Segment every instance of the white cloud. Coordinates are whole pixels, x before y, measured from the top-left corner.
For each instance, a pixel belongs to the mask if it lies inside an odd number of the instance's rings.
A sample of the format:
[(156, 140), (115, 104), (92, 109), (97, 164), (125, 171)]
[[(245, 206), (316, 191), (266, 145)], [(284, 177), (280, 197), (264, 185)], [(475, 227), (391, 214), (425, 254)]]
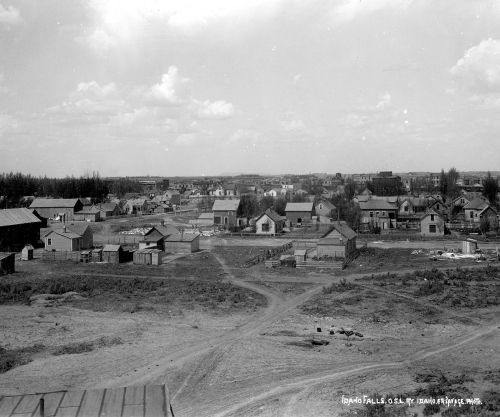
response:
[(258, 131), (245, 129), (238, 129), (229, 137), (228, 142), (230, 144), (244, 145), (253, 144), (259, 143), (263, 138), (262, 134)]
[(212, 102), (208, 100), (202, 101), (196, 100), (194, 98), (192, 102), (195, 114), (198, 118), (205, 119), (224, 119), (229, 118), (233, 116), (235, 111), (232, 103), (227, 102), (223, 100), (214, 101)]
[(108, 97), (117, 93), (117, 89), (115, 83), (109, 83), (105, 85), (101, 86), (95, 81), (91, 81), (89, 82), (82, 82), (78, 84), (76, 89), (77, 93), (87, 93), (91, 94), (96, 97), (103, 98)]
[(188, 146), (193, 144), (196, 140), (196, 134), (192, 133), (184, 133), (182, 134), (181, 134), (176, 138), (174, 143), (177, 145), (184, 146)]
[(0, 26), (4, 25), (8, 27), (17, 25), (22, 23), (23, 21), (20, 14), (19, 10), (11, 6), (4, 6), (0, 3)]
[(146, 98), (151, 99), (160, 104), (178, 105), (186, 101), (187, 95), (187, 85), (190, 79), (186, 78), (180, 77), (178, 68), (174, 66), (170, 66), (167, 73), (163, 74), (160, 83), (155, 84), (146, 94)]
[(80, 43), (88, 46), (93, 50), (98, 53), (102, 54), (107, 52), (116, 45), (117, 39), (113, 38), (107, 31), (101, 28), (95, 28), (91, 33), (81, 36), (76, 37), (75, 40)]
[(360, 16), (364, 16), (378, 11), (390, 9), (397, 10), (406, 10), (413, 2), (413, 0), (364, 0), (366, 1), (358, 0), (340, 0), (333, 8), (331, 13), (334, 19), (341, 22), (344, 22), (352, 20)]
[(495, 40), (490, 38), (482, 41), (477, 45), (470, 48), (465, 53), (450, 70), (451, 74), (463, 81), (467, 87), (481, 91), (486, 92), (493, 90), (500, 90), (500, 40)]

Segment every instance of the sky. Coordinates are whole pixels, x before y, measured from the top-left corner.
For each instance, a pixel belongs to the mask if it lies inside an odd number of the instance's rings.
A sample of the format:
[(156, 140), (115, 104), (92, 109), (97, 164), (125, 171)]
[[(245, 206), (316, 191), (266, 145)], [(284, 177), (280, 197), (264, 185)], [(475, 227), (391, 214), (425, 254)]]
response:
[(460, 171), (499, 170), (500, 143), (500, 2), (496, 0), (153, 0), (0, 0), (0, 172), (19, 172), (60, 177), (98, 172), (102, 176), (152, 175), (169, 176), (206, 176), (228, 173), (260, 173), (265, 174), (322, 172), (337, 173), (436, 171), (455, 167)]

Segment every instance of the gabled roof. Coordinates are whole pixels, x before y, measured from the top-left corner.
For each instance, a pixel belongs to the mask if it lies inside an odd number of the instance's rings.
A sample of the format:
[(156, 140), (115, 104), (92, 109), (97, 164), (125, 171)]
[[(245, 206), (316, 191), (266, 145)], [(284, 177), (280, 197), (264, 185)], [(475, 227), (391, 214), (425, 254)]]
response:
[(101, 210), (95, 206), (87, 206), (82, 209), (82, 210), (75, 212), (75, 214), (95, 214), (99, 212)]
[(434, 215), (440, 217), (442, 220), (443, 218), (443, 216), (434, 210), (432, 209), (428, 209), (427, 211), (420, 216), (420, 220), (422, 220), (426, 217), (430, 215)]
[(44, 239), (45, 238), (52, 234), (56, 234), (66, 238), (73, 239), (77, 239), (83, 237), (80, 235), (75, 233), (69, 232), (59, 231), (51, 230), (44, 235)]
[(267, 215), (270, 219), (276, 223), (282, 220), (282, 216), (281, 216), (273, 210), (269, 208), (267, 210), (255, 219), (255, 221), (257, 221), (265, 215)]
[(397, 208), (395, 205), (390, 203), (383, 200), (374, 200), (372, 199), (365, 202), (359, 202), (360, 208), (362, 210), (396, 210)]
[(213, 220), (214, 218), (214, 214), (209, 212), (205, 213), (201, 213), (198, 218), (199, 219), (208, 219)]
[(102, 211), (113, 211), (118, 205), (119, 204), (112, 202), (108, 202), (110, 203), (103, 203), (99, 205), (99, 210)]
[[(336, 221), (332, 223), (333, 230), (334, 229), (335, 230), (348, 240), (355, 238), (357, 236), (356, 232), (353, 231), (345, 221)], [(329, 236), (332, 232), (332, 230), (331, 229), (328, 233), (323, 236), (323, 238), (328, 238)]]
[(9, 226), (25, 224), (34, 223), (41, 223), (41, 220), (28, 209), (26, 208), (15, 208), (11, 209), (6, 209), (0, 210), (0, 227), (5, 226)]
[(312, 212), (313, 208), (313, 202), (308, 202), (294, 203), (288, 202), (285, 209), (285, 212)]
[(212, 211), (237, 211), (238, 208), (240, 204), (240, 200), (238, 199), (234, 199), (236, 200), (215, 200), (212, 209)]
[(336, 209), (336, 206), (334, 204), (327, 200), (319, 200), (316, 204), (317, 207), (319, 204), (323, 204), (324, 205), (328, 208), (332, 210)]
[(72, 223), (70, 224), (66, 224), (66, 228), (67, 230), (75, 233), (81, 236), (83, 236), (87, 230), (88, 228), (92, 233), (92, 230), (88, 224), (84, 223)]
[(497, 211), (492, 207), (493, 206), (487, 205), (480, 211), (479, 215), (481, 216), (484, 212), (488, 210), (492, 210), (496, 215), (497, 213)]
[(165, 225), (160, 225), (154, 226), (155, 229), (165, 237), (165, 236), (169, 236), (173, 234), (179, 233), (179, 230), (175, 227), (172, 225), (169, 224)]
[(78, 202), (81, 202), (78, 198), (66, 199), (36, 198), (29, 207), (32, 208), (74, 208)]
[(463, 208), (467, 210), (485, 210), (483, 209), (490, 205), (485, 201), (479, 197), (477, 197), (473, 199), (468, 203)]

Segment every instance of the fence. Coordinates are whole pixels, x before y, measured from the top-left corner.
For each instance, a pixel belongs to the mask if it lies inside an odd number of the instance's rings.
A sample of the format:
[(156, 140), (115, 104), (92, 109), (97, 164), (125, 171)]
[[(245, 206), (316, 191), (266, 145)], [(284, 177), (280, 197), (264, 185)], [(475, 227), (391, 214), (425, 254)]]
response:
[(68, 261), (68, 260), (76, 262), (80, 261), (80, 251), (43, 251), (41, 257), (43, 261)]
[(258, 255), (251, 258), (247, 259), (243, 265), (243, 267), (249, 267), (272, 258), (283, 253), (287, 251), (293, 247), (293, 242), (289, 242), (285, 244), (271, 249), (266, 250), (266, 252)]
[(314, 268), (321, 269), (335, 269), (340, 270), (344, 268), (344, 262), (342, 261), (329, 261), (331, 262), (323, 261), (303, 260), (300, 260), (296, 261), (296, 268)]

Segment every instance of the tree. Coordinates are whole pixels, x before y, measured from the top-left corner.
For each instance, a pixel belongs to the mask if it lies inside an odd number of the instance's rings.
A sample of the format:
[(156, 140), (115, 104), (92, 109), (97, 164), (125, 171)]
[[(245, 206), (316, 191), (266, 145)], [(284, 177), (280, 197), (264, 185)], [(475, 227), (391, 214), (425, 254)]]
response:
[(263, 196), (259, 203), (259, 209), (261, 212), (265, 212), (267, 209), (272, 208), (275, 202), (275, 201), (274, 197), (270, 196)]
[(245, 217), (249, 219), (257, 214), (259, 207), (256, 196), (251, 194), (243, 194), (240, 199), (240, 205), (238, 211), (238, 216)]
[(460, 193), (459, 186), (458, 188), (457, 181), (459, 180), (460, 176), (458, 172), (455, 167), (451, 167), (453, 168), (450, 168), (447, 174), (447, 195), (453, 199), (453, 198), (457, 197)]
[(448, 188), (448, 179), (443, 169), (442, 168), (440, 175), (440, 191), (441, 195), (445, 198), (447, 194)]
[(277, 197), (279, 198), (275, 199), (273, 208), (275, 212), (276, 212), (280, 215), (283, 216), (286, 214), (285, 211), (287, 203), (287, 200), (283, 197)]
[(345, 182), (344, 187), (344, 193), (347, 199), (351, 201), (354, 196), (356, 191), (356, 184), (353, 179), (349, 179)]
[(499, 191), (498, 181), (492, 177), (490, 172), (488, 170), (487, 176), (484, 182), (483, 187), (483, 195), (489, 200), (491, 204), (496, 204), (497, 196), (497, 195)]

